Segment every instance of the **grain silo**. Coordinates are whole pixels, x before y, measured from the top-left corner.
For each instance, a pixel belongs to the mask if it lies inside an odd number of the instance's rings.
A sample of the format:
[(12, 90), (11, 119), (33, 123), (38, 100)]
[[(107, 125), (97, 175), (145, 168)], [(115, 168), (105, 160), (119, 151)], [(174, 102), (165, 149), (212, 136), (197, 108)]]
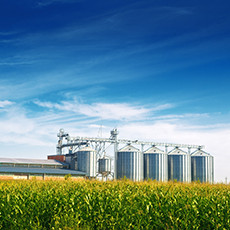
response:
[(96, 169), (97, 165), (96, 158), (96, 151), (90, 147), (89, 146), (85, 146), (87, 147), (84, 147), (78, 151), (76, 153), (77, 166), (77, 170), (80, 171), (85, 172), (87, 177), (96, 177)]
[(117, 178), (115, 179), (121, 179), (126, 178), (135, 181), (140, 181), (141, 177), (141, 162), (140, 160), (141, 158), (139, 149), (136, 148), (129, 144), (128, 144), (117, 152)]
[(196, 181), (213, 183), (214, 181), (214, 163), (213, 156), (212, 156), (209, 154), (200, 149), (197, 150), (191, 154), (191, 169), (192, 181)]
[(176, 147), (176, 148), (169, 152), (168, 155), (168, 179), (172, 181), (177, 180), (175, 181), (186, 182), (191, 182), (191, 155), (188, 153)]
[(104, 157), (99, 159), (98, 173), (103, 174), (101, 175), (106, 174), (112, 173), (111, 172), (111, 159), (108, 157), (104, 156)]
[(154, 146), (153, 146), (144, 152), (144, 179), (150, 179), (160, 181), (167, 181), (168, 179), (168, 156), (165, 152)]

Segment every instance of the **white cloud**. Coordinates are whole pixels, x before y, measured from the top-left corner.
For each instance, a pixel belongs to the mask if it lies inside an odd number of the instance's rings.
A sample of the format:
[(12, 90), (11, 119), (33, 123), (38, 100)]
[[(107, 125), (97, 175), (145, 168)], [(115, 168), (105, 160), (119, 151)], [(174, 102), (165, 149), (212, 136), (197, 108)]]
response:
[(148, 115), (153, 111), (158, 111), (160, 110), (169, 108), (170, 106), (169, 104), (158, 106), (152, 109), (148, 109), (141, 106), (134, 106), (129, 104), (123, 103), (102, 103), (86, 104), (80, 103), (76, 101), (72, 102), (67, 102), (65, 101), (59, 104), (55, 103), (35, 101), (35, 104), (44, 107), (51, 109), (57, 109), (63, 111), (69, 111), (73, 112), (77, 114), (84, 115), (88, 117), (97, 117), (101, 119), (108, 120), (126, 120), (124, 121), (137, 120), (142, 119)]
[(3, 108), (10, 105), (15, 104), (13, 102), (6, 100), (2, 101), (0, 101), (0, 108)]
[(48, 124), (46, 127), (42, 126), (40, 126), (38, 122), (37, 124), (32, 118), (27, 118), (25, 115), (21, 114), (17, 114), (17, 116), (5, 118), (0, 121), (0, 128), (1, 126), (0, 133), (1, 137), (0, 141), (1, 143), (16, 144), (27, 144), (29, 148), (29, 146), (48, 146), (53, 142), (50, 142), (51, 136), (50, 137), (50, 132), (48, 128)]
[(150, 109), (128, 105), (129, 104), (118, 104), (120, 103), (115, 104), (95, 103), (97, 104), (89, 105), (80, 105), (79, 108), (80, 113), (90, 117), (92, 116), (94, 117), (98, 117), (102, 119), (117, 120), (131, 120), (142, 119), (144, 115), (145, 117), (150, 111)]
[(176, 119), (193, 118), (198, 118), (209, 117), (209, 114), (207, 113), (189, 113), (185, 114), (172, 114), (161, 116), (153, 117), (156, 119), (165, 120), (163, 119), (167, 120)]
[[(19, 105), (14, 104), (14, 105), (4, 110), (1, 115), (0, 124), (0, 133), (1, 139), (0, 137), (1, 148), (3, 144), (11, 146), (16, 144), (20, 146), (21, 145), (27, 145), (29, 149), (32, 146), (48, 146), (52, 145), (52, 139), (55, 140), (55, 135), (53, 139), (54, 132), (52, 134), (53, 130), (49, 128), (49, 124), (44, 126), (34, 118), (28, 117), (27, 112), (24, 108)], [(8, 105), (12, 105), (13, 103), (7, 101), (4, 103), (4, 106)]]
[(176, 106), (173, 104), (165, 103), (167, 104), (164, 104), (158, 105), (151, 109), (151, 110), (155, 112), (156, 111), (160, 111), (170, 109)]

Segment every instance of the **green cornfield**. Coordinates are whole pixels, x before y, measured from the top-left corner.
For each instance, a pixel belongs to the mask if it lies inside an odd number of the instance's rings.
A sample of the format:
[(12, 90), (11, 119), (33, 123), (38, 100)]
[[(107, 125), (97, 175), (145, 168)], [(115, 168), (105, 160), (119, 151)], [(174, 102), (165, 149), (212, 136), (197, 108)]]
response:
[(122, 181), (110, 182), (88, 181), (38, 181), (34, 180), (30, 181), (0, 181), (0, 229), (230, 229), (230, 185), (217, 184), (213, 185), (194, 183), (189, 184), (175, 183), (160, 183), (152, 181), (140, 182)]

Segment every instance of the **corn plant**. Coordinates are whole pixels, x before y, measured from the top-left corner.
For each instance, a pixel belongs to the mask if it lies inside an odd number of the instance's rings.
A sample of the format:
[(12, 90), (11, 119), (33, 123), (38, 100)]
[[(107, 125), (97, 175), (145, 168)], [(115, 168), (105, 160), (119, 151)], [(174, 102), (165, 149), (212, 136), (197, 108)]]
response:
[(30, 181), (0, 181), (0, 229), (230, 229), (230, 186), (221, 184), (214, 185), (198, 183), (185, 184), (172, 182), (164, 183), (152, 181), (140, 182), (122, 181), (110, 182), (88, 181), (74, 181), (70, 180), (60, 181), (41, 181), (34, 180)]

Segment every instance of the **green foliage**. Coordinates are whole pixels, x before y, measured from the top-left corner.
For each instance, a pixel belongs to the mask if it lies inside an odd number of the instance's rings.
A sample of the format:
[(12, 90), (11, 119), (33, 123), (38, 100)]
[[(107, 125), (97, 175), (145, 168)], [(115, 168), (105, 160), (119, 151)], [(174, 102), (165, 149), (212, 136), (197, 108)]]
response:
[(230, 229), (230, 186), (221, 184), (214, 185), (193, 183), (189, 184), (176, 183), (174, 182), (165, 183), (146, 181), (146, 182), (116, 181), (110, 182), (88, 181), (74, 181), (70, 180), (62, 181), (36, 181), (0, 181), (0, 229)]
[(152, 179), (148, 178), (147, 181), (148, 182), (152, 182)]
[(64, 177), (65, 180), (67, 180), (71, 179), (72, 175), (70, 174), (66, 174)]

